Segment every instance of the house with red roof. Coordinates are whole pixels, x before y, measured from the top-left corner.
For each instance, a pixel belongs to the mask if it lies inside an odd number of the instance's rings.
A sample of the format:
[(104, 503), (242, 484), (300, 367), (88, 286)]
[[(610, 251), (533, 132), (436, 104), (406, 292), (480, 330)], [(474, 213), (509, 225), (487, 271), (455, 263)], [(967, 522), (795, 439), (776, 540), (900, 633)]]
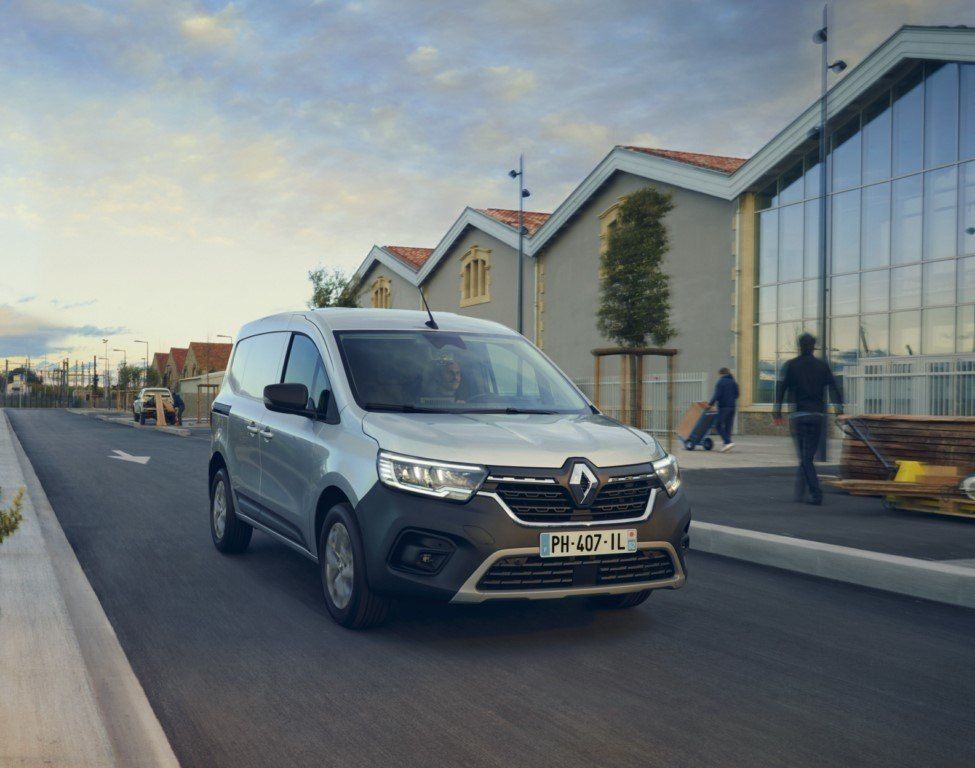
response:
[(226, 371), (233, 344), (226, 343), (190, 342), (184, 361), (182, 378), (190, 378), (209, 373)]
[(169, 351), (163, 375), (163, 386), (173, 389), (178, 381), (183, 377), (183, 369), (188, 349), (184, 348), (172, 347)]

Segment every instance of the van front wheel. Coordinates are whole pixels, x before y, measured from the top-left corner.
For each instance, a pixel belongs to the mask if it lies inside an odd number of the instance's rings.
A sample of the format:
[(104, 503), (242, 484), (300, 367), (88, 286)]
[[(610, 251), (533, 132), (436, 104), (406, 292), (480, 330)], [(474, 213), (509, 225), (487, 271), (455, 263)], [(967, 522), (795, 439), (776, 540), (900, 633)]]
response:
[(365, 629), (380, 624), (386, 617), (389, 605), (388, 599), (374, 593), (369, 587), (365, 567), (365, 557), (361, 539), (351, 506), (341, 502), (330, 509), (323, 523), (319, 539), (319, 560), (326, 607), (334, 620), (340, 625), (350, 629)]
[(602, 595), (591, 598), (592, 606), (596, 608), (621, 610), (632, 608), (642, 604), (652, 595), (653, 590), (644, 590), (642, 591), (620, 594)]

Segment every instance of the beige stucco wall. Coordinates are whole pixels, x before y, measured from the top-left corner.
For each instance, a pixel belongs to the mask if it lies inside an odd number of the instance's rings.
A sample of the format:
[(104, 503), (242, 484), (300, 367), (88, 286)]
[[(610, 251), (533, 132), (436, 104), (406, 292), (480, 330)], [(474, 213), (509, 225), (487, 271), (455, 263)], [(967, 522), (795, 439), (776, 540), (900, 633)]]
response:
[(372, 286), (378, 278), (384, 277), (390, 282), (392, 308), (415, 310), (420, 308), (419, 290), (406, 280), (383, 264), (374, 264), (372, 268), (368, 270), (362, 282), (358, 296), (358, 303), (360, 307), (368, 308), (372, 306), (371, 301)]
[[(708, 373), (708, 380), (713, 383), (718, 367), (733, 366), (734, 293), (729, 278), (733, 272), (734, 203), (618, 172), (546, 246), (539, 260), (544, 273), (542, 349), (572, 377), (589, 377), (593, 370), (592, 348), (612, 345), (596, 331), (596, 315), (599, 305), (600, 214), (626, 195), (650, 185), (672, 193), (675, 206), (666, 220), (671, 249), (665, 258), (665, 268), (671, 279), (671, 301), (672, 323), (679, 333), (667, 345), (679, 348), (678, 371)], [(648, 365), (663, 367), (663, 363), (647, 361)]]
[[(517, 300), (517, 250), (477, 229), (469, 227), (456, 241), (424, 284), (426, 296), (432, 311), (445, 311), (502, 323), (512, 328), (516, 328)], [(491, 251), (489, 273), (490, 301), (461, 307), (461, 258), (475, 245)], [(526, 336), (531, 334), (532, 290), (529, 259), (525, 258), (525, 296), (524, 307)]]

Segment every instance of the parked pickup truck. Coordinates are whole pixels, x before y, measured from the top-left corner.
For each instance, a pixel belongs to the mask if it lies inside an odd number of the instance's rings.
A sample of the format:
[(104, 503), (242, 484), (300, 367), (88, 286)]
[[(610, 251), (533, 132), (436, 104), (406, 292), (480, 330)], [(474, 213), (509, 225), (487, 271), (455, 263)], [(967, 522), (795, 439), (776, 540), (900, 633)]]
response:
[(176, 413), (172, 395), (169, 388), (142, 388), (135, 398), (132, 405), (133, 420), (145, 425), (147, 419), (158, 419), (156, 412), (156, 395), (161, 396), (163, 403), (166, 424), (176, 424)]

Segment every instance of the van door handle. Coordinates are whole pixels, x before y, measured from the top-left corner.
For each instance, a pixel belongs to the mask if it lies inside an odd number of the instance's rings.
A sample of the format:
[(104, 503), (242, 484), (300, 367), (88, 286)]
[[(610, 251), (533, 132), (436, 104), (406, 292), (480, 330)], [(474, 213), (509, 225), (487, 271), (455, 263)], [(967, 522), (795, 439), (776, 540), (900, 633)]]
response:
[(266, 428), (259, 434), (266, 439), (264, 440), (269, 440), (273, 438), (273, 432), (268, 428)]
[(256, 434), (261, 431), (259, 426), (252, 424), (246, 426), (247, 431), (252, 434)]

